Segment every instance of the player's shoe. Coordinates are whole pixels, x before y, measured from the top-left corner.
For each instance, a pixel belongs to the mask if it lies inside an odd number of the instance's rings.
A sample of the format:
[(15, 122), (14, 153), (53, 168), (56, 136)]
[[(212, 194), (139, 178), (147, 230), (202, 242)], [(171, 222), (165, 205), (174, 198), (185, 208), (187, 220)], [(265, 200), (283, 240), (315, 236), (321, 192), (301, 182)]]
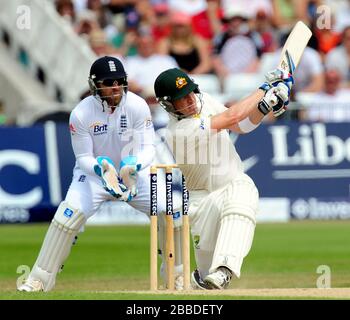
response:
[(17, 288), (18, 291), (25, 292), (40, 292), (44, 290), (43, 284), (41, 280), (30, 279), (30, 278)]
[(228, 268), (224, 267), (219, 267), (216, 271), (210, 274), (205, 277), (204, 281), (208, 287), (209, 286), (212, 289), (219, 289), (221, 290), (227, 288), (230, 282), (232, 277), (232, 273)]
[(191, 274), (191, 283), (192, 289), (197, 290), (208, 290), (213, 289), (207, 285), (203, 280), (200, 275), (198, 269), (195, 269)]

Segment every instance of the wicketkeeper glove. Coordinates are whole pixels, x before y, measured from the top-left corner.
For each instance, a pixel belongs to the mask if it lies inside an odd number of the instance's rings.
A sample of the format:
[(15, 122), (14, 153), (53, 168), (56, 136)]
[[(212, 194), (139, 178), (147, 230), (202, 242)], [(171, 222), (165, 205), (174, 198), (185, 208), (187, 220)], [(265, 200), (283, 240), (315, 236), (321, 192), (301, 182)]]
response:
[(106, 191), (116, 198), (122, 200), (127, 201), (128, 195), (128, 190), (126, 186), (122, 182), (115, 168), (113, 161), (108, 157), (100, 156), (96, 158), (98, 164), (95, 165), (94, 168), (95, 173), (100, 177), (101, 177), (103, 186)]
[(137, 157), (135, 156), (128, 156), (121, 160), (119, 173), (121, 178), (122, 183), (128, 188), (129, 192), (129, 201), (134, 197), (136, 196), (138, 191), (137, 188), (137, 183), (138, 173), (137, 173), (141, 168), (141, 164), (137, 163)]
[(264, 98), (259, 102), (258, 107), (259, 111), (265, 115), (272, 111), (275, 117), (277, 117), (284, 113), (289, 102), (290, 90), (289, 86), (283, 82), (279, 82), (276, 87), (273, 87), (266, 92)]

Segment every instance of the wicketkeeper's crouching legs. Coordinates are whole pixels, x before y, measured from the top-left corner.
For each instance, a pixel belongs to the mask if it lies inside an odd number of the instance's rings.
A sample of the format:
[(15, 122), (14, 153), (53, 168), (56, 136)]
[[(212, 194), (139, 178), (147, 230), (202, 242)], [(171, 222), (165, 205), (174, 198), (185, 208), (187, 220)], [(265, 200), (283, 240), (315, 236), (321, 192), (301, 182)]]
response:
[(66, 202), (62, 202), (59, 206), (47, 232), (38, 257), (25, 283), (18, 287), (18, 291), (48, 291), (54, 288), (56, 276), (62, 265), (68, 256), (76, 236), (81, 228), (86, 223), (86, 218), (83, 213), (76, 209)]

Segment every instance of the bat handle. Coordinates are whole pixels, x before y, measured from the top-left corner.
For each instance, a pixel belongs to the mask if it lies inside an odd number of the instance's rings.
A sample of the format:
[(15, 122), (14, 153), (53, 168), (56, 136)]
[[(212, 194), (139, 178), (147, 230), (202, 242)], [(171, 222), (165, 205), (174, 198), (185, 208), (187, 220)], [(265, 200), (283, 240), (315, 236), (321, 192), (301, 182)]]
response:
[(278, 100), (277, 95), (276, 97), (275, 95), (271, 97), (270, 102), (271, 104), (275, 106), (278, 102)]

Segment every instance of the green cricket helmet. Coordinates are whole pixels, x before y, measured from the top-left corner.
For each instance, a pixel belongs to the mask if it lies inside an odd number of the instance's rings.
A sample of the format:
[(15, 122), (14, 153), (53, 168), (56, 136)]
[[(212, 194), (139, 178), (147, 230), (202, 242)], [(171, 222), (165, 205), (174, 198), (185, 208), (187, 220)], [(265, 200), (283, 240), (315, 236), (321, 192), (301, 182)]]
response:
[(167, 111), (179, 119), (186, 117), (186, 116), (177, 111), (173, 105), (173, 101), (177, 100), (184, 97), (192, 92), (200, 94), (200, 91), (197, 84), (183, 71), (177, 68), (173, 68), (165, 71), (160, 74), (155, 80), (154, 89), (157, 100), (162, 107)]

